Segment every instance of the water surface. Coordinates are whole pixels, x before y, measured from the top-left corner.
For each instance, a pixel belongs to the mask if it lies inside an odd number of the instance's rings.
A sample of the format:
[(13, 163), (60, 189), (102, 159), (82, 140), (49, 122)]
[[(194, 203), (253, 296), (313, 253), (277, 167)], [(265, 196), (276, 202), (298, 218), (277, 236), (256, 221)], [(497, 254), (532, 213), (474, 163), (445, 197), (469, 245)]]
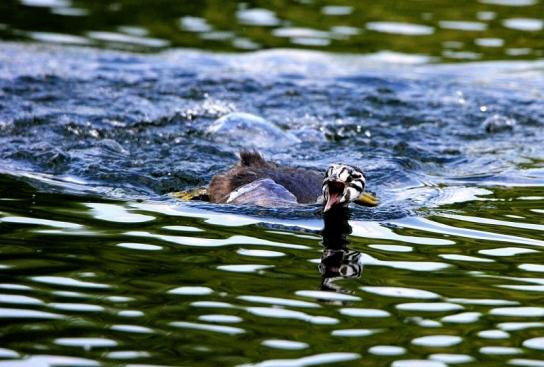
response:
[[(1, 43), (0, 66), (0, 366), (68, 365), (261, 366), (361, 365), (366, 366), (494, 366), (499, 365), (532, 366), (544, 363), (543, 278), (544, 153), (543, 148), (543, 63), (538, 61), (446, 65), (406, 64), (406, 58), (346, 56), (304, 51), (267, 51), (229, 55), (177, 49), (153, 55), (31, 44)], [(324, 223), (317, 205), (288, 209), (269, 209), (177, 202), (168, 193), (206, 184), (213, 174), (235, 163), (238, 149), (263, 143), (254, 139), (232, 139), (229, 134), (210, 134), (207, 129), (218, 118), (238, 110), (266, 118), (294, 141), (258, 146), (265, 156), (282, 163), (320, 170), (339, 160), (364, 167), (369, 188), (383, 200), (377, 209), (353, 208), (350, 219), (339, 217), (322, 233)]]
[(211, 0), (203, 2), (172, 0), (150, 1), (110, 0), (4, 0), (0, 5), (0, 38), (4, 39), (128, 49), (151, 52), (172, 47), (187, 47), (211, 50), (234, 51), (249, 51), (274, 48), (302, 48), (356, 54), (406, 54), (431, 60), (451, 62), (473, 60), (537, 59), (543, 57), (544, 3), (540, 0), (464, 0), (452, 2), (448, 0), (368, 1), (328, 0), (226, 1)]

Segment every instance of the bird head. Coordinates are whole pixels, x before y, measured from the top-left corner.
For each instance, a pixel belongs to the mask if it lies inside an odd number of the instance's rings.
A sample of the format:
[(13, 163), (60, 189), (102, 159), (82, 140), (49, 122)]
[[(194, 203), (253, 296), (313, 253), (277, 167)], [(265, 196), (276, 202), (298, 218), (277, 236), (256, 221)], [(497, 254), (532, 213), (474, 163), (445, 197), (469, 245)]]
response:
[(328, 211), (333, 207), (338, 206), (346, 206), (351, 202), (355, 202), (361, 205), (370, 206), (375, 206), (379, 203), (375, 197), (365, 192), (366, 179), (361, 169), (345, 164), (333, 164), (327, 170), (324, 177), (322, 189), (324, 204), (324, 212)]

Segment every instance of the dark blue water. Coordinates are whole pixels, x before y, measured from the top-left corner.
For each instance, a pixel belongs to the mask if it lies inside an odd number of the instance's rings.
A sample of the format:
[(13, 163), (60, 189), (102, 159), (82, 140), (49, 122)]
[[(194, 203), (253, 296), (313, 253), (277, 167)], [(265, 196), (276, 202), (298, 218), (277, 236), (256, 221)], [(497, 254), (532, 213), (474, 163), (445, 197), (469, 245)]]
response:
[(52, 190), (71, 190), (121, 198), (164, 198), (167, 193), (204, 185), (217, 172), (235, 163), (240, 148), (255, 147), (253, 136), (210, 135), (205, 131), (213, 121), (233, 111), (247, 112), (263, 117), (298, 139), (256, 145), (266, 157), (282, 163), (322, 170), (331, 162), (340, 161), (362, 166), (369, 177), (369, 189), (381, 197), (384, 205), (373, 214), (393, 215), (471, 197), (474, 185), (530, 185), (544, 183), (540, 163), (543, 158), (544, 84), (543, 63), (537, 62), (461, 64), (453, 66), (407, 64), (412, 58), (380, 59), (351, 56), (338, 56), (300, 51), (266, 51), (240, 55), (226, 55), (192, 51), (173, 51), (151, 56), (98, 50), (4, 43), (0, 55), (0, 169)]

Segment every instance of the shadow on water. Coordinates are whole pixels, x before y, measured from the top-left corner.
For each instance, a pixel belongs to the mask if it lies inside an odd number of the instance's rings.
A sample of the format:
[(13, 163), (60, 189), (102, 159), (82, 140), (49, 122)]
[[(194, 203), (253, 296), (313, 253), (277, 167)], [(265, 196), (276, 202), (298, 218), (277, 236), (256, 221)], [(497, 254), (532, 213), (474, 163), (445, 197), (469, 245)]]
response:
[(360, 259), (361, 255), (359, 251), (352, 250), (348, 248), (349, 241), (348, 236), (353, 232), (349, 222), (351, 215), (349, 208), (341, 207), (335, 207), (323, 214), (324, 223), (324, 227), (321, 234), (323, 238), (322, 243), (324, 247), (319, 268), (322, 277), (321, 290), (328, 291), (347, 292), (333, 283), (337, 279), (342, 279), (359, 278), (363, 269)]

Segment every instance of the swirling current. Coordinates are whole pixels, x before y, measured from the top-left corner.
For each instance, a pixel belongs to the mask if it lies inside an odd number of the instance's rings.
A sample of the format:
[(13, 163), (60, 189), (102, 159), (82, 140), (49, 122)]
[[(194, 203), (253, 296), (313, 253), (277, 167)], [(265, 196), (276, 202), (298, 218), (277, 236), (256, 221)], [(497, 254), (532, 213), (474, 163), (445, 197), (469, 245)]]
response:
[[(66, 365), (309, 366), (321, 364), (375, 366), (544, 366), (543, 280), (544, 146), (544, 61), (531, 61), (442, 64), (420, 63), (417, 57), (394, 54), (366, 56), (340, 55), (298, 50), (267, 50), (234, 55), (179, 49), (149, 55), (87, 48), (2, 42), (0, 60), (0, 366)], [(382, 200), (378, 208), (352, 208), (323, 223), (319, 205), (272, 209), (177, 201), (170, 193), (206, 185), (214, 174), (235, 164), (240, 148), (258, 149), (264, 156), (279, 163), (319, 170), (339, 161), (363, 167), (370, 190)], [(263, 127), (212, 129), (215, 121), (232, 113), (246, 113), (264, 119)]]

